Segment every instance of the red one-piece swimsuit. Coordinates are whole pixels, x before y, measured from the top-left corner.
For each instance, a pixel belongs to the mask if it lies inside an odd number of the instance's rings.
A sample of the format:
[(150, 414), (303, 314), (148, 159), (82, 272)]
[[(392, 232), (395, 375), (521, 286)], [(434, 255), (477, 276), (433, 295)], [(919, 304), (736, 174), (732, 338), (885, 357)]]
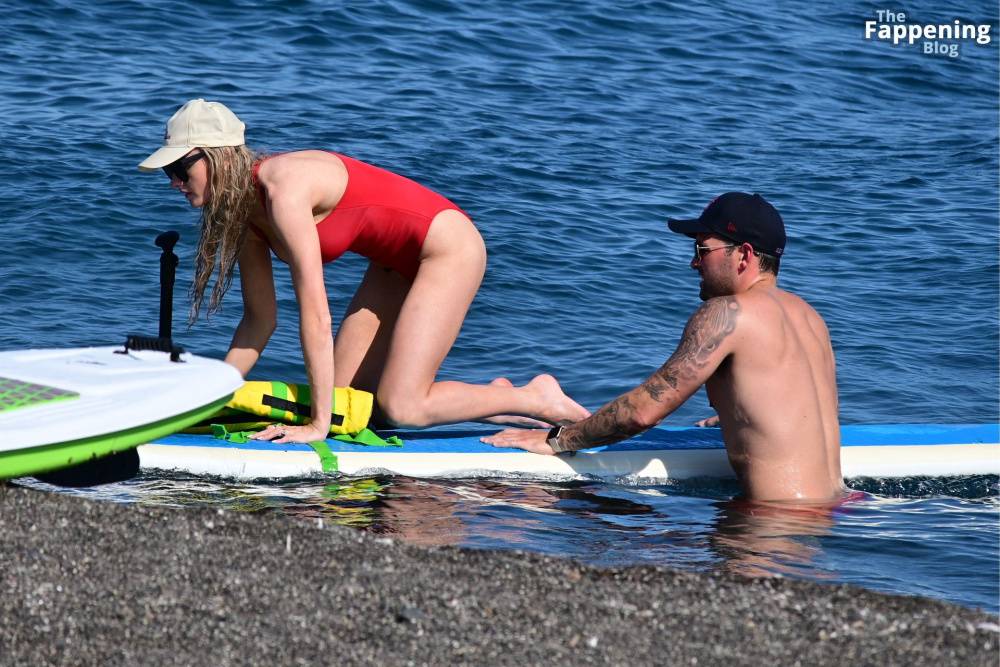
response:
[[(420, 251), (433, 218), (441, 211), (460, 208), (446, 198), (407, 178), (340, 154), (330, 152), (342, 160), (348, 174), (348, 180), (343, 196), (331, 212), (316, 225), (323, 263), (332, 262), (349, 250), (398, 272), (411, 281), (415, 278), (419, 264)], [(253, 166), (252, 179), (263, 202), (264, 194), (257, 177), (261, 162)], [(250, 227), (262, 239), (263, 235), (256, 227)]]

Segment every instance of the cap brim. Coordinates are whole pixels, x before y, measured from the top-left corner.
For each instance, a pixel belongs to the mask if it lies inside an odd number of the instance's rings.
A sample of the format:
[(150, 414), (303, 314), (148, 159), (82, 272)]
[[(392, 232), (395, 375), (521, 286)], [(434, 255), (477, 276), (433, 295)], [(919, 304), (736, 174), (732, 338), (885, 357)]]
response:
[(181, 158), (193, 149), (193, 147), (185, 146), (163, 146), (156, 151), (138, 165), (139, 171), (150, 172), (155, 171)]
[(710, 231), (700, 219), (668, 219), (667, 223), (670, 230), (676, 233), (692, 236), (699, 234), (710, 233)]

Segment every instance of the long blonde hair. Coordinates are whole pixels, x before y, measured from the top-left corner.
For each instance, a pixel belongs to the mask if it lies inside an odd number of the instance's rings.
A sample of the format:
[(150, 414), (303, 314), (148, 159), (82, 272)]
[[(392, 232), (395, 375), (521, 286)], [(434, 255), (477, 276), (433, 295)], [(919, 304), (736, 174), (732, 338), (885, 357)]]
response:
[(223, 297), (231, 285), (234, 269), (247, 232), (248, 219), (255, 205), (256, 195), (252, 177), (253, 164), (263, 156), (244, 145), (200, 148), (206, 156), (210, 181), (207, 200), (202, 209), (200, 237), (195, 260), (195, 272), (190, 294), (192, 303), (188, 323), (193, 324), (198, 318), (203, 302), (205, 289), (214, 271), (216, 276), (208, 306), (209, 316), (219, 310)]

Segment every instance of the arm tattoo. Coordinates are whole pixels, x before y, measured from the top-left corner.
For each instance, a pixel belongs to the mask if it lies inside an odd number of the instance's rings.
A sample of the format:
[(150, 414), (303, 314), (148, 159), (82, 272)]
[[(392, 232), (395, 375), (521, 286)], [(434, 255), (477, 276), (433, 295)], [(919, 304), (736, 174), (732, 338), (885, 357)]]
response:
[(643, 390), (656, 402), (661, 402), (665, 388), (662, 383), (659, 382), (654, 379), (648, 379), (642, 386)]
[(655, 373), (653, 377), (670, 378), (669, 382), (676, 388), (677, 378), (690, 379), (695, 376), (708, 364), (712, 355), (727, 337), (735, 331), (736, 323), (740, 313), (740, 306), (734, 296), (712, 298), (704, 304), (692, 315), (685, 329), (677, 349), (668, 361)]
[(627, 393), (610, 402), (590, 417), (563, 430), (560, 436), (559, 451), (572, 451), (625, 439), (641, 432), (632, 426), (634, 422), (631, 418), (635, 411)]
[[(723, 341), (735, 331), (741, 308), (734, 296), (712, 298), (697, 310), (689, 320), (677, 349), (667, 362), (640, 386), (643, 392), (659, 404), (677, 393), (679, 383), (699, 376)], [(564, 429), (560, 437), (560, 451), (571, 451), (619, 441), (641, 433), (645, 429), (638, 426), (634, 417), (636, 410), (627, 393), (610, 402), (590, 417)]]

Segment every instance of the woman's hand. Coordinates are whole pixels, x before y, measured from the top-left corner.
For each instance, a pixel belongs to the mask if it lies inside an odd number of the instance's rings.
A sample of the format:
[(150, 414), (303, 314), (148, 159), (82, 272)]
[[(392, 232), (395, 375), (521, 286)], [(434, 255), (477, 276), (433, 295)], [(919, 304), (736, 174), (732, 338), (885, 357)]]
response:
[(268, 440), (276, 444), (289, 443), (308, 443), (326, 439), (328, 432), (323, 430), (312, 424), (299, 426), (280, 424), (273, 424), (249, 438), (255, 440)]

